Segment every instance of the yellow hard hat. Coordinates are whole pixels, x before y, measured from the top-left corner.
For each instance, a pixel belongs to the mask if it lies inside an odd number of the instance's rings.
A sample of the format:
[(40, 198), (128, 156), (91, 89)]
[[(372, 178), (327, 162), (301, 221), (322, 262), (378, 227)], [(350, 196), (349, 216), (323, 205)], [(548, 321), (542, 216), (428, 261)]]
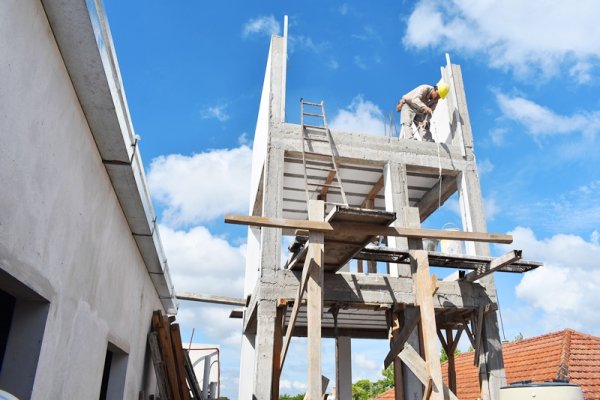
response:
[(445, 99), (449, 91), (449, 86), (446, 82), (442, 81), (440, 81), (437, 85), (437, 89), (440, 97), (441, 99)]

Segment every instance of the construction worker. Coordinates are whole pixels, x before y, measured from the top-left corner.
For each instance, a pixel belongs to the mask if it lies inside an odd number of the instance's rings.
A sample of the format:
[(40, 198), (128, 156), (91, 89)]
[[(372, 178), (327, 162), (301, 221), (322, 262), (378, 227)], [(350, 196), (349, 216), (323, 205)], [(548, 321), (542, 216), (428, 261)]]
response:
[(437, 85), (433, 86), (427, 85), (421, 85), (411, 91), (403, 96), (397, 105), (397, 111), (401, 113), (401, 118), (402, 130), (399, 136), (408, 139), (415, 139), (412, 127), (412, 123), (416, 126), (422, 141), (434, 142), (430, 129), (430, 120), (439, 98), (444, 99), (449, 91), (449, 86), (445, 81), (440, 81)]

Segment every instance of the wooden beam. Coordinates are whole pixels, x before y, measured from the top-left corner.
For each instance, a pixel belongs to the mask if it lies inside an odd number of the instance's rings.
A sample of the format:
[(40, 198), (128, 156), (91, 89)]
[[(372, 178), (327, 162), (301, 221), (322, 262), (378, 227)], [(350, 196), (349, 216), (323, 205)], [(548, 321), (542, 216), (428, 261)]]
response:
[(522, 250), (513, 250), (503, 255), (490, 261), (488, 265), (484, 268), (478, 269), (467, 274), (463, 279), (463, 280), (471, 282), (475, 281), (492, 273), (502, 268), (503, 267), (521, 259), (522, 255)]
[(410, 336), (412, 332), (417, 325), (421, 317), (417, 314), (413, 318), (408, 320), (401, 329), (399, 333), (393, 343), (389, 352), (385, 358), (384, 363), (384, 369), (387, 368), (403, 349), (406, 342)]
[(275, 326), (274, 331), (273, 369), (272, 390), (272, 397), (275, 399), (279, 399), (279, 391), (281, 371), (281, 363), (280, 358), (282, 353), (283, 331), (283, 324), (287, 307), (284, 302), (284, 305), (279, 305), (276, 310)]
[(402, 350), (399, 354), (400, 359), (404, 362), (420, 381), (425, 385), (431, 380), (431, 375), (427, 366), (427, 364), (410, 344), (406, 343), (405, 344)]
[(443, 382), (439, 354), (436, 337), (437, 335), (436, 323), (432, 297), (431, 276), (429, 270), (427, 251), (423, 250), (411, 250), (411, 269), (417, 273), (414, 275), (415, 283), (416, 299), (419, 306), (421, 321), (420, 325), (423, 342), (423, 351), (429, 372), (430, 376), (433, 381), (432, 395), (435, 400), (443, 400)]
[(384, 178), (383, 173), (377, 182), (376, 182), (359, 207), (364, 208), (372, 199), (373, 201), (377, 194), (383, 188), (384, 184)]
[(480, 361), (482, 334), (484, 314), (484, 307), (479, 307), (477, 317), (477, 328), (475, 334), (475, 345), (474, 364), (478, 366), (480, 365)]
[(209, 295), (189, 292), (176, 292), (176, 297), (180, 300), (185, 300), (203, 302), (219, 304), (231, 305), (240, 306), (244, 306), (247, 304), (243, 299), (224, 296)]
[(321, 199), (325, 200), (325, 198), (329, 189), (329, 186), (333, 181), (336, 175), (336, 170), (331, 170), (333, 171), (330, 171), (320, 192)]
[[(394, 400), (404, 400), (404, 381), (402, 373), (402, 365), (401, 361), (398, 357), (394, 357), (394, 365), (393, 369), (394, 375)], [(400, 325), (399, 313), (394, 310), (389, 310), (387, 313), (390, 343), (390, 349), (398, 338), (401, 330)]]
[(299, 286), (289, 319), (284, 341), (282, 346), (280, 360), (280, 369), (284, 368), (283, 367), (291, 339), (293, 331), (298, 315), (299, 309), (310, 273), (310, 270), (314, 264), (309, 252), (306, 257)]
[(442, 176), (442, 180), (441, 185), (439, 181), (422, 197), (419, 203), (419, 208), (420, 220), (423, 221), (436, 210), (439, 208), (440, 204), (444, 204), (447, 199), (457, 190), (457, 181), (456, 176)]
[(297, 229), (304, 229), (316, 232), (329, 233), (338, 230), (341, 232), (361, 233), (369, 236), (397, 236), (418, 239), (426, 238), (499, 243), (508, 244), (512, 243), (513, 239), (511, 235), (492, 233), (440, 230), (417, 228), (404, 228), (364, 223), (357, 223), (314, 221), (274, 218), (255, 216), (236, 215), (228, 214), (224, 220), (226, 223), (266, 227)]

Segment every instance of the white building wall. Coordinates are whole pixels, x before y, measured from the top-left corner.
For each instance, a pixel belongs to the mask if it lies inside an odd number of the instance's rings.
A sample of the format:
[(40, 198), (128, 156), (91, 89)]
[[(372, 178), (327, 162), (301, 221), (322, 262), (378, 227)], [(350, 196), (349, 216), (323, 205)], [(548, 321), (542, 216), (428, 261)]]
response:
[(0, 269), (30, 288), (50, 303), (31, 399), (98, 399), (108, 341), (127, 354), (128, 362), (123, 398), (136, 399), (141, 388), (153, 386), (148, 374), (149, 365), (146, 359), (146, 339), (152, 311), (163, 308), (131, 232), (100, 156), (41, 4), (37, 1), (8, 0), (0, 2), (0, 188)]

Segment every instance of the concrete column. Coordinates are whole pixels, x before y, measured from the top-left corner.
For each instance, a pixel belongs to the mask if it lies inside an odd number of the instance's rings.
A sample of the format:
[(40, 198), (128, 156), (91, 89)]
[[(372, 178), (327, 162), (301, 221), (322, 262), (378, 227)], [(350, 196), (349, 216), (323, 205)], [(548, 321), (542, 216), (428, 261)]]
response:
[(351, 337), (338, 337), (336, 340), (337, 375), (336, 380), (336, 399), (352, 399), (352, 378), (351, 355)]
[(255, 365), (253, 378), (254, 380), (254, 386), (253, 391), (255, 399), (271, 399), (273, 378), (274, 346), (276, 314), (276, 302), (273, 300), (260, 300), (257, 306), (257, 332), (255, 346)]
[[(397, 218), (393, 226), (402, 227), (407, 226), (403, 209), (409, 206), (406, 169), (405, 165), (393, 162), (388, 162), (384, 168), (384, 191), (386, 211), (395, 211)], [(395, 277), (401, 276), (406, 277), (410, 276), (410, 267), (407, 265), (389, 263), (389, 272), (390, 276)], [(404, 250), (408, 250), (408, 242), (406, 238), (400, 237), (388, 237), (388, 246), (398, 248)]]
[[(311, 259), (310, 272), (307, 284), (307, 329), (308, 351), (307, 391), (306, 395), (309, 400), (319, 400), (322, 395), (322, 367), (321, 334), (323, 307), (323, 297), (324, 267), (322, 264), (324, 248), (324, 234), (320, 232), (309, 231), (309, 247), (306, 257)], [(324, 201), (311, 200), (309, 203), (309, 220), (320, 221), (324, 220)]]
[[(262, 216), (274, 218), (282, 218), (283, 184), (284, 156), (284, 152), (281, 148), (269, 146), (265, 162), (263, 189), (263, 199)], [(279, 228), (262, 228), (261, 232), (260, 255), (260, 260), (261, 276), (267, 276), (272, 274), (279, 269), (281, 262), (281, 234), (282, 230)]]
[[(484, 339), (483, 344), (484, 362), (480, 363), (481, 393), (482, 400), (499, 400), (499, 388), (506, 384), (506, 379), (503, 361), (501, 342), (496, 312), (489, 312), (484, 315)], [(485, 219), (483, 201), (480, 189), (479, 180), (474, 159), (465, 171), (461, 174), (459, 182), (459, 191), (463, 230), (472, 231), (487, 232)], [(489, 244), (483, 243), (466, 242), (467, 254), (490, 256)], [(491, 274), (481, 279), (480, 282), (485, 288), (490, 297), (495, 297), (496, 293), (493, 275)]]

